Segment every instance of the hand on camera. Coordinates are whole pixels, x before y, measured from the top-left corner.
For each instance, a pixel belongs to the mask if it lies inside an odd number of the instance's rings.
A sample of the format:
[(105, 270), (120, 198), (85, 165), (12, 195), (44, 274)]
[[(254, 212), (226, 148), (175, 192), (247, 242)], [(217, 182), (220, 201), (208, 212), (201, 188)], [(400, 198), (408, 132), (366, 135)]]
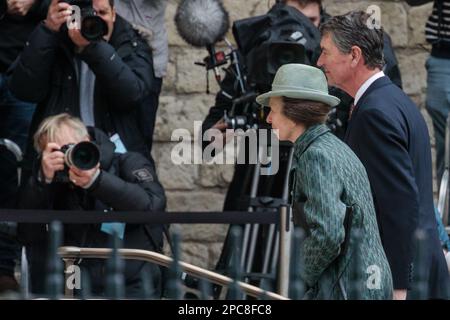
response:
[(81, 170), (75, 167), (70, 167), (69, 174), (69, 178), (72, 183), (77, 186), (83, 188), (85, 188), (93, 183), (93, 178), (94, 180), (97, 176), (97, 172), (99, 169), (100, 165), (98, 163), (97, 166), (94, 168), (90, 170)]
[(7, 13), (11, 15), (13, 15), (26, 16), (29, 11), (33, 5), (35, 1), (36, 0), (7, 0)]
[(67, 3), (63, 2), (59, 2), (59, 0), (52, 0), (48, 10), (47, 17), (44, 22), (46, 27), (54, 32), (58, 32), (62, 24), (67, 22), (72, 13), (71, 5)]
[(64, 153), (58, 150), (61, 148), (58, 144), (50, 142), (47, 145), (42, 155), (41, 166), (42, 173), (47, 181), (52, 181), (54, 177), (56, 171), (60, 171), (64, 169)]
[(211, 129), (216, 129), (221, 131), (222, 133), (223, 140), (222, 142), (222, 146), (224, 146), (233, 138), (234, 134), (232, 133), (228, 133), (227, 134), (226, 129), (228, 129), (228, 125), (226, 123), (223, 118), (222, 118), (211, 127)]
[(227, 129), (227, 125), (224, 120), (223, 118), (221, 119), (212, 126), (213, 129), (217, 129), (223, 132)]
[(86, 39), (85, 39), (81, 33), (80, 29), (74, 28), (68, 30), (68, 34), (73, 43), (75, 44), (78, 49), (78, 53), (79, 52), (83, 51), (85, 47), (89, 45), (91, 43)]

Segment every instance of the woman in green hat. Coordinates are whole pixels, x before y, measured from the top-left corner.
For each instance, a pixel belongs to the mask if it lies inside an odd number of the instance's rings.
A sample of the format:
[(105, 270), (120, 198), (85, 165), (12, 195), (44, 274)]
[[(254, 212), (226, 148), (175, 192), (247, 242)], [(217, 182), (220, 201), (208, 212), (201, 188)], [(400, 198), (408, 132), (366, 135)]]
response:
[[(274, 79), (271, 91), (257, 97), (257, 102), (271, 108), (267, 120), (277, 132), (279, 140), (288, 140), (294, 143), (294, 157), (290, 175), (291, 204), (293, 208), (294, 224), (304, 230), (305, 236), (299, 248), (295, 248), (295, 252), (301, 256), (304, 266), (298, 266), (303, 281), (306, 286), (305, 299), (391, 299), (393, 291), (391, 272), (381, 242), (368, 177), (362, 164), (350, 148), (333, 135), (324, 123), (331, 108), (339, 103), (339, 99), (328, 94), (327, 81), (322, 71), (310, 66), (299, 64), (286, 64), (279, 69)], [(354, 275), (360, 273), (361, 285), (359, 293), (355, 295)]]

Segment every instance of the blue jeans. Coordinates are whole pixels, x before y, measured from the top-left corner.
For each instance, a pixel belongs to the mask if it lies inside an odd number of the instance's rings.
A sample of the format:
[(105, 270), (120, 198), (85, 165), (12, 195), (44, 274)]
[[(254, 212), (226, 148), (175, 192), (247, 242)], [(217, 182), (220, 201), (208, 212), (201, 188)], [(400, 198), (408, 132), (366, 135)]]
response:
[(432, 120), (435, 133), (436, 149), (436, 175), (438, 183), (440, 182), (444, 169), (445, 163), (445, 134), (447, 117), (450, 111), (450, 59), (443, 59), (430, 56), (426, 62), (427, 76), (427, 87), (426, 108)]
[[(35, 109), (35, 104), (27, 103), (18, 100), (12, 95), (7, 86), (7, 81), (5, 75), (0, 73), (0, 138), (6, 138), (16, 143), (24, 151), (27, 143), (29, 126)], [(14, 208), (16, 205), (18, 188), (17, 176), (16, 172), (17, 164), (15, 157), (4, 148), (0, 148), (0, 208)], [(20, 246), (13, 236), (5, 233), (6, 228), (1, 228), (0, 222), (0, 274), (13, 274), (15, 265), (14, 260), (18, 258), (20, 251)]]

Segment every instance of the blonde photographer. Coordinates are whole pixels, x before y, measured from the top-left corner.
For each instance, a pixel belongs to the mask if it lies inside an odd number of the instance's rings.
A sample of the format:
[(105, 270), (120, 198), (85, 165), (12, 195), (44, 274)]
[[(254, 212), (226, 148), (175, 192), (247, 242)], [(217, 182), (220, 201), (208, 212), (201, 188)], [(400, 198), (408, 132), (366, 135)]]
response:
[[(44, 119), (34, 135), (34, 143), (39, 155), (35, 162), (32, 176), (27, 180), (21, 193), (21, 208), (28, 209), (102, 211), (164, 211), (166, 202), (164, 191), (158, 180), (153, 162), (138, 153), (128, 152), (120, 154), (115, 152), (115, 146), (104, 133), (97, 129), (86, 127), (79, 119), (68, 114), (61, 114)], [(123, 247), (128, 248), (159, 251), (162, 247), (162, 226), (154, 225), (114, 223), (84, 225), (64, 225), (64, 245), (84, 247), (108, 247), (108, 238), (115, 230), (123, 241)], [(31, 267), (31, 291), (36, 294), (44, 293), (45, 284), (48, 232), (44, 225), (21, 224), (19, 228), (19, 237), (25, 243)], [(148, 272), (153, 278), (155, 294), (160, 293), (160, 269), (155, 265), (134, 261), (130, 261), (125, 263), (125, 275), (126, 297), (138, 297), (142, 291), (142, 273)], [(100, 296), (104, 295), (105, 275), (103, 262), (96, 260), (82, 260), (77, 264), (87, 271), (91, 280), (92, 294)], [(77, 163), (74, 155), (70, 160), (69, 151), (62, 152), (75, 143), (74, 147), (88, 141), (94, 143), (99, 151), (99, 156), (83, 157), (85, 161), (93, 163), (92, 169), (84, 170)], [(92, 161), (86, 158), (96, 159)]]

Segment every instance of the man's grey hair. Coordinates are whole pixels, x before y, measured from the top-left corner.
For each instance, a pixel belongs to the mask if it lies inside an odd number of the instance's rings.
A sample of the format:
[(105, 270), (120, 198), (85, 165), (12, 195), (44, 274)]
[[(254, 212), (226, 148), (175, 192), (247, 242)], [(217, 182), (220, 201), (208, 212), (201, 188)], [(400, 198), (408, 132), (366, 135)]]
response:
[(352, 11), (347, 14), (333, 17), (320, 26), (320, 31), (322, 35), (329, 34), (334, 43), (340, 52), (347, 54), (350, 53), (352, 47), (356, 46), (360, 48), (366, 65), (369, 69), (373, 69), (377, 68), (382, 69), (385, 63), (383, 53), (383, 28), (369, 28), (369, 24), (371, 17), (370, 15), (363, 11)]

